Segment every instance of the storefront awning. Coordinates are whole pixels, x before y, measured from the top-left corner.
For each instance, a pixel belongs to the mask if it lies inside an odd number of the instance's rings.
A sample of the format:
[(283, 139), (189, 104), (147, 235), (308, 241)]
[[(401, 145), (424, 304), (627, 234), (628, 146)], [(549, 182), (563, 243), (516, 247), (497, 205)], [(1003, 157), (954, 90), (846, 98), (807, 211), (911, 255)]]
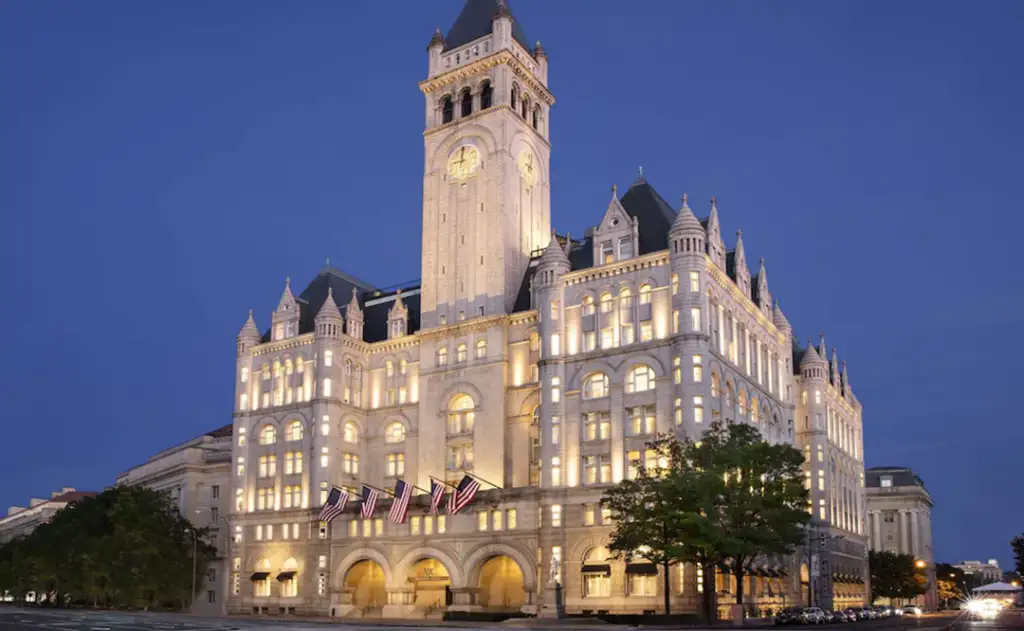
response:
[(251, 581), (261, 581), (266, 580), (269, 576), (270, 572), (256, 572), (251, 575)]
[(293, 579), (296, 573), (295, 571), (282, 571), (276, 577), (278, 581), (285, 581)]
[(658, 575), (657, 566), (652, 563), (634, 563), (626, 565), (626, 574), (643, 575)]
[(584, 564), (581, 570), (583, 574), (598, 574), (606, 576), (610, 576), (611, 570), (609, 564)]

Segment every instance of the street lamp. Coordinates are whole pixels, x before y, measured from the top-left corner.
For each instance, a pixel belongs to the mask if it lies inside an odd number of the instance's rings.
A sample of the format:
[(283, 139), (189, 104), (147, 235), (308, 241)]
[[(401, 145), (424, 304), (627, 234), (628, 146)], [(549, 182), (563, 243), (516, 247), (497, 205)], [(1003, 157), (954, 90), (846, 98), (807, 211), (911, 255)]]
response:
[(917, 560), (915, 564), (916, 568), (921, 569), (925, 568), (926, 566), (926, 562), (922, 560)]

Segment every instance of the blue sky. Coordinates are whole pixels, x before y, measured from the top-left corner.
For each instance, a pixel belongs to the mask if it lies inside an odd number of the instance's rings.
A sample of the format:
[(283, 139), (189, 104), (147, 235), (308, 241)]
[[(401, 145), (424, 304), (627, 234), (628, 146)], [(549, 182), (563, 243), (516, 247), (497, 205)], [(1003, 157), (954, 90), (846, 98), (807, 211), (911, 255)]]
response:
[[(435, 27), (446, 31), (462, 6), (460, 0), (397, 3), (225, 1), (63, 3), (16, 0), (0, 3), (0, 229), (0, 278), (5, 296), (0, 325), (5, 337), (0, 372), (6, 447), (0, 465), (0, 505), (20, 504), (58, 487), (99, 488), (156, 451), (230, 422), (235, 335), (251, 306), (264, 328), (288, 275), (303, 287), (329, 257), (334, 265), (382, 286), (419, 277), (423, 100), (416, 84), (426, 74), (426, 45)], [(698, 216), (716, 194), (727, 235), (742, 227), (749, 261), (766, 258), (770, 285), (802, 340), (823, 331), (850, 368), (851, 382), (864, 405), (867, 465), (909, 465), (921, 474), (934, 497), (935, 552), (940, 560), (995, 557), (1010, 566), (1009, 538), (1024, 529), (1024, 504), (1006, 495), (1019, 476), (1024, 431), (1014, 397), (1024, 345), (1017, 329), (1024, 316), (1024, 290), (1017, 270), (1024, 135), (1021, 121), (1024, 2), (730, 2), (513, 0), (513, 8), (531, 41), (542, 40), (551, 60), (554, 226), (578, 234), (601, 219), (612, 183), (627, 188), (641, 164), (648, 180), (674, 205), (685, 190)]]

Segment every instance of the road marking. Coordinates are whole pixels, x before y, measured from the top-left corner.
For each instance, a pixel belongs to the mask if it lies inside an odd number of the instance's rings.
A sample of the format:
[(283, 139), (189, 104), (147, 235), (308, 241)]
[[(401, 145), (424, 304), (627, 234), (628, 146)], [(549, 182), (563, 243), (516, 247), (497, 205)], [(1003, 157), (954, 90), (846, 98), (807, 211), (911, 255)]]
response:
[(90, 628), (94, 631), (110, 631), (110, 627), (102, 627), (96, 626), (98, 627), (92, 627)]

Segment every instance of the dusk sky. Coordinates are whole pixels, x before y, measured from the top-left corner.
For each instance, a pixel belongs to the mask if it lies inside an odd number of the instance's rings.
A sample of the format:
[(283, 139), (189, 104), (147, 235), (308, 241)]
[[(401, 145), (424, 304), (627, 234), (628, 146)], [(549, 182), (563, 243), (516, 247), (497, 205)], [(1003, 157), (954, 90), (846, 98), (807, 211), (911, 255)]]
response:
[[(375, 2), (304, 1), (68, 2), (9, 0), (0, 4), (0, 262), (2, 284), (0, 390), (5, 437), (0, 466), (0, 506), (19, 505), (64, 486), (98, 490), (155, 452), (231, 422), (235, 337), (250, 307), (264, 330), (289, 275), (300, 291), (330, 257), (333, 265), (381, 287), (419, 278), (424, 105), (417, 83), (427, 74), (426, 46), (435, 28), (448, 31), (462, 0)], [(849, 366), (851, 383), (864, 408), (866, 464), (910, 466), (923, 478), (935, 502), (933, 521), (937, 561), (998, 558), (1005, 570), (1013, 566), (1008, 540), (1024, 529), (1024, 502), (1019, 501), (1024, 423), (1016, 406), (1024, 345), (1024, 282), (1018, 269), (1024, 188), (1024, 38), (1024, 2), (686, 2), (671, 0), (512, 0), (529, 41), (542, 40), (550, 59), (553, 225), (576, 236), (601, 219), (614, 184), (625, 190), (642, 164), (646, 177), (675, 208), (684, 191), (698, 217), (716, 194), (729, 248), (742, 227), (749, 262), (765, 257), (770, 287), (803, 342), (822, 331)]]

